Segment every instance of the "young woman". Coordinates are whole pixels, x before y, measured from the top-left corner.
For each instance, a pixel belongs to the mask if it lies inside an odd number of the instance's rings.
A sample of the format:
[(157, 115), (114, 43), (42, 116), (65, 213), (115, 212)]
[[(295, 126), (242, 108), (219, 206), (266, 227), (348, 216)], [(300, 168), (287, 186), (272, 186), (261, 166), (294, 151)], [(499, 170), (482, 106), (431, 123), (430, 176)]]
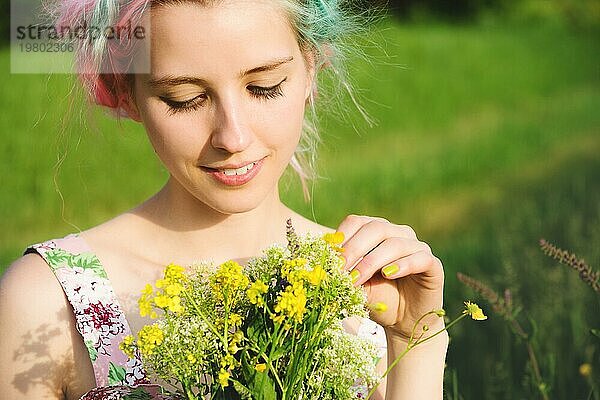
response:
[[(62, 22), (96, 18), (122, 24), (122, 18), (139, 17), (141, 23), (151, 27), (150, 41), (133, 52), (131, 67), (149, 59), (150, 72), (133, 74), (99, 71), (97, 60), (109, 66), (119, 65), (125, 55), (110, 48), (112, 44), (79, 49), (78, 65), (96, 66), (95, 72), (80, 75), (93, 100), (143, 124), (158, 157), (171, 174), (167, 182), (156, 194), (137, 207), (91, 229), (32, 246), (3, 275), (0, 290), (0, 394), (7, 399), (77, 399), (94, 387), (116, 382), (109, 368), (120, 363), (125, 368), (134, 368), (109, 351), (93, 346), (111, 335), (121, 337), (129, 328), (136, 332), (146, 321), (138, 315), (136, 300), (145, 283), (156, 280), (167, 263), (188, 265), (205, 258), (219, 263), (229, 259), (246, 260), (274, 243), (285, 243), (285, 225), (289, 217), (298, 233), (343, 231), (346, 266), (358, 285), (364, 286), (371, 303), (382, 301), (390, 307), (383, 313), (375, 313), (370, 317), (384, 328), (388, 355), (381, 360), (382, 369), (404, 349), (413, 324), (422, 314), (442, 306), (443, 268), (426, 243), (420, 241), (410, 227), (393, 224), (382, 218), (350, 215), (335, 228), (318, 225), (283, 205), (278, 195), (278, 181), (289, 164), (301, 173), (306, 172), (306, 137), (315, 131), (306, 122), (307, 107), (314, 107), (318, 71), (336, 65), (335, 37), (345, 21), (337, 0), (226, 0), (220, 1), (136, 0), (120, 4), (117, 0), (61, 1)], [(388, 399), (441, 399), (447, 335), (441, 335), (412, 351), (392, 371), (378, 396)], [(96, 275), (89, 287), (60, 260), (49, 257), (49, 250), (58, 248), (94, 263)], [(87, 295), (100, 297), (105, 308), (90, 320), (84, 320), (93, 303)], [(364, 331), (365, 321), (346, 321), (351, 332)], [(429, 321), (432, 330), (444, 325), (440, 318)]]

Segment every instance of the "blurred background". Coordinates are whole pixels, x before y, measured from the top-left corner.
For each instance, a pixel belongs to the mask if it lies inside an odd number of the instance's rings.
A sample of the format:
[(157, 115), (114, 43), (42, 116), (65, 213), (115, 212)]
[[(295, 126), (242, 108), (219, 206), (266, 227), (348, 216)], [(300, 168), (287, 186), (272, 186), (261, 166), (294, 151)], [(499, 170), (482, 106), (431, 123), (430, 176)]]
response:
[[(445, 303), (449, 316), (460, 314), (464, 299), (478, 302), (490, 318), (482, 323), (464, 323), (452, 330), (446, 373), (446, 399), (600, 399), (600, 340), (589, 329), (600, 329), (600, 297), (572, 270), (543, 255), (538, 243), (542, 237), (583, 257), (592, 268), (600, 268), (600, 2), (591, 0), (442, 0), (381, 2), (364, 0), (363, 8), (387, 5), (388, 15), (372, 27), (369, 37), (353, 38), (364, 45), (370, 61), (350, 60), (349, 69), (362, 103), (376, 123), (371, 128), (349, 104), (347, 116), (322, 112), (323, 141), (317, 170), (323, 176), (311, 186), (312, 200), (305, 203), (298, 181), (291, 176), (280, 186), (285, 203), (320, 223), (334, 227), (349, 213), (383, 216), (396, 223), (410, 224), (444, 262), (446, 273)], [(155, 193), (167, 179), (140, 126), (128, 121), (116, 122), (101, 110), (84, 108), (70, 75), (11, 75), (7, 39), (0, 51), (0, 136), (0, 222), (0, 272), (22, 253), (27, 245), (91, 227), (133, 207)], [(528, 335), (518, 340), (508, 322), (484, 299), (456, 279), (459, 271), (482, 281), (501, 296), (509, 288), (514, 318)], [(9, 1), (3, 0), (0, 27), (8, 38)], [(526, 344), (535, 352), (541, 379), (536, 377)]]

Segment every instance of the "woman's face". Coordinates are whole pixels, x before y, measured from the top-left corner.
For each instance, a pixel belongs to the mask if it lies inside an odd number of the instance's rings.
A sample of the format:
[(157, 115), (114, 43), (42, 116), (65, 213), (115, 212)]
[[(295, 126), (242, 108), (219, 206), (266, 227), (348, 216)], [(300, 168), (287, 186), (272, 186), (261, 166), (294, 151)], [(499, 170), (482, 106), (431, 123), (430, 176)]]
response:
[(204, 7), (190, 3), (157, 7), (151, 11), (151, 34), (150, 51), (151, 74), (136, 75), (134, 91), (136, 108), (158, 155), (175, 180), (192, 195), (215, 210), (228, 214), (243, 212), (255, 208), (266, 198), (277, 192), (277, 183), (294, 152), (300, 138), (306, 101), (312, 87), (312, 70), (307, 64), (284, 14), (272, 1), (227, 0), (215, 6)]

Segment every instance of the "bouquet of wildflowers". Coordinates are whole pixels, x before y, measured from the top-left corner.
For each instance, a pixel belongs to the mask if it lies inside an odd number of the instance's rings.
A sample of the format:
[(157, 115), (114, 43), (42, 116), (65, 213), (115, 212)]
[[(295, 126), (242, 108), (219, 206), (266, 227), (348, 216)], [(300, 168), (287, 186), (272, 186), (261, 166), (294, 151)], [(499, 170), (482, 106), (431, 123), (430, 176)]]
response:
[(343, 271), (338, 244), (344, 240), (342, 234), (327, 234), (323, 237), (297, 237), (288, 220), (287, 247), (271, 246), (261, 257), (253, 259), (244, 268), (232, 260), (217, 266), (207, 263), (194, 266), (189, 272), (177, 265), (167, 265), (164, 276), (153, 285), (148, 284), (139, 300), (140, 312), (158, 320), (154, 323), (143, 327), (135, 338), (131, 336), (125, 338), (120, 348), (131, 357), (138, 351), (146, 368), (156, 377), (170, 385), (175, 393), (186, 399), (321, 399), (361, 399), (366, 389), (374, 387), (379, 379), (375, 371), (377, 349), (370, 341), (345, 332), (340, 321), (351, 316), (367, 317), (366, 298), (363, 289), (354, 287), (348, 273)]

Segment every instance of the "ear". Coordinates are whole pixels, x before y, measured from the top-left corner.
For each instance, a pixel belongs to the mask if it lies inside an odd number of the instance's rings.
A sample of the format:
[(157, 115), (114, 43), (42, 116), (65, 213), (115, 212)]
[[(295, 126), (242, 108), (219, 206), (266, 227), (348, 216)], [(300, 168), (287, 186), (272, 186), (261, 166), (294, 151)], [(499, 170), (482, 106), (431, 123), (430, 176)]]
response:
[(120, 107), (126, 112), (128, 117), (133, 120), (137, 122), (142, 122), (139, 112), (134, 100), (129, 96), (127, 96), (127, 98), (120, 101)]
[(118, 106), (123, 110), (124, 110), (129, 118), (137, 122), (142, 122), (138, 107), (136, 106), (134, 91), (135, 77), (131, 75), (127, 79), (121, 80), (118, 85), (119, 89), (118, 100)]
[(128, 90), (123, 92), (119, 97), (119, 106), (126, 112), (128, 117), (133, 120), (137, 122), (143, 122), (140, 115), (139, 110), (135, 102), (135, 98), (132, 92)]

